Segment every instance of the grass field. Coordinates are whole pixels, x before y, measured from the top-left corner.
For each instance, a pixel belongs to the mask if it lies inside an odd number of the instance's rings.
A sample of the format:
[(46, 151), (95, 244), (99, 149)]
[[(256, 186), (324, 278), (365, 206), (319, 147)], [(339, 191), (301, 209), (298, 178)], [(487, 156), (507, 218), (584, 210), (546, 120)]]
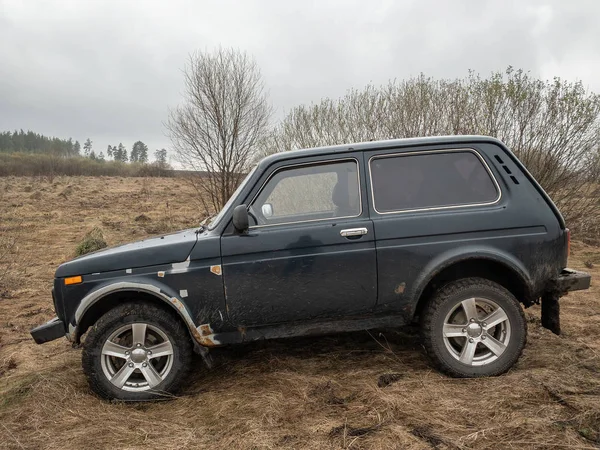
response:
[[(589, 291), (573, 293), (561, 300), (563, 334), (559, 337), (540, 327), (540, 307), (528, 308), (529, 340), (521, 360), (511, 372), (498, 378), (468, 380), (448, 378), (432, 369), (422, 352), (415, 330), (409, 329), (257, 343), (215, 352), (217, 367), (208, 372), (197, 358), (195, 371), (179, 398), (165, 402), (138, 404), (107, 403), (90, 394), (80, 366), (80, 350), (62, 339), (38, 347), (30, 337), (29, 330), (54, 316), (50, 292), (55, 266), (72, 257), (77, 243), (91, 228), (100, 227), (110, 246), (150, 235), (195, 226), (203, 217), (192, 190), (179, 179), (57, 177), (52, 184), (31, 178), (0, 178), (0, 232), (4, 237), (17, 235), (18, 253), (13, 253), (12, 292), (0, 292), (0, 448), (198, 448), (417, 449), (598, 448), (600, 441), (600, 293), (596, 283)], [(600, 249), (574, 242), (570, 266), (590, 271), (597, 281), (600, 276)]]

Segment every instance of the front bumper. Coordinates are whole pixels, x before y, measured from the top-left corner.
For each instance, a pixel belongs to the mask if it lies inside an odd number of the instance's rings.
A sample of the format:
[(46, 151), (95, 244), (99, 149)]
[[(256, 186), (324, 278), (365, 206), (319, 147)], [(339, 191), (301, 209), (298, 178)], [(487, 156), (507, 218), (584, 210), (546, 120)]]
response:
[(64, 323), (57, 317), (56, 317), (44, 324), (32, 329), (30, 333), (33, 338), (37, 344), (41, 344), (47, 342), (57, 339), (66, 335)]
[(572, 269), (564, 268), (557, 279), (557, 287), (560, 294), (572, 291), (589, 289), (591, 282), (591, 278), (590, 274)]

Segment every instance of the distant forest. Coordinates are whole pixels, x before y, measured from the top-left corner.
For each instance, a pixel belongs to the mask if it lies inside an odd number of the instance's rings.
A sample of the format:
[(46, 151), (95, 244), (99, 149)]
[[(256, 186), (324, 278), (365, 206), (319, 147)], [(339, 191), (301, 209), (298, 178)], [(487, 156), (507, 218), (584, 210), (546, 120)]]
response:
[[(83, 157), (103, 161), (107, 159), (122, 162), (148, 163), (148, 146), (141, 141), (135, 141), (129, 153), (122, 143), (113, 146), (109, 145), (106, 150), (106, 154), (102, 151), (97, 152), (93, 148), (93, 142), (89, 137), (82, 145), (71, 138), (67, 139), (62, 139), (54, 137), (49, 137), (29, 131), (8, 131), (0, 133), (0, 153), (24, 153), (43, 154), (68, 158), (73, 157)], [(167, 165), (167, 149), (157, 149), (154, 153), (156, 162), (163, 165)]]
[(78, 141), (73, 142), (71, 138), (67, 140), (63, 139), (47, 137), (30, 131), (25, 132), (24, 130), (16, 131), (12, 132), (8, 131), (0, 133), (0, 152), (5, 153), (21, 152), (26, 153), (40, 153), (51, 154), (68, 157), (80, 156), (80, 151), (81, 147)]

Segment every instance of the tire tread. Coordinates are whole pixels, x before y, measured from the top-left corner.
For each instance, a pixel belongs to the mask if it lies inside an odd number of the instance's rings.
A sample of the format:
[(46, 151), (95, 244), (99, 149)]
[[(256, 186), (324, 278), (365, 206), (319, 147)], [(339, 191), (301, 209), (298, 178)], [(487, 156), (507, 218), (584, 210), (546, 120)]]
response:
[[(99, 318), (89, 329), (83, 344), (82, 359), (83, 370), (92, 391), (101, 397), (108, 400), (117, 399), (131, 401), (141, 401), (162, 399), (177, 392), (185, 381), (190, 370), (193, 356), (191, 339), (187, 330), (179, 317), (165, 308), (139, 301), (132, 301), (120, 305), (112, 309)], [(178, 346), (178, 358), (173, 362), (172, 372), (175, 368), (178, 372), (169, 382), (163, 391), (154, 391), (132, 392), (119, 390), (119, 396), (115, 395), (115, 389), (106, 378), (100, 367), (99, 358), (102, 346), (106, 335), (115, 327), (126, 323), (126, 317), (136, 316), (142, 319), (161, 324), (173, 340), (173, 344)]]
[[(443, 286), (434, 294), (425, 308), (421, 323), (421, 331), (422, 341), (427, 354), (438, 369), (450, 376), (461, 378), (471, 377), (494, 376), (500, 375), (507, 372), (520, 357), (524, 348), (527, 337), (527, 324), (523, 310), (518, 301), (506, 288), (490, 280), (482, 278), (471, 277), (457, 280), (449, 283)], [(519, 343), (518, 350), (511, 358), (506, 359), (502, 365), (490, 373), (483, 374), (458, 370), (439, 357), (439, 352), (434, 339), (436, 316), (443, 304), (453, 297), (469, 289), (473, 289), (474, 287), (485, 288), (493, 290), (498, 294), (505, 297), (515, 303), (519, 312), (522, 322), (524, 325), (522, 341)], [(445, 348), (440, 350), (447, 352)]]

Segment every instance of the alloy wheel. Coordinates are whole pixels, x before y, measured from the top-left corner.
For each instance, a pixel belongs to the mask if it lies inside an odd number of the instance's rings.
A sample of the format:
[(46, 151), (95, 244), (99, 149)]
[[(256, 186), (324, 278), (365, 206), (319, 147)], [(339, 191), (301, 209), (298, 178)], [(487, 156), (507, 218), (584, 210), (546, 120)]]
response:
[(511, 329), (510, 322), (506, 313), (496, 302), (485, 298), (474, 297), (463, 300), (451, 309), (444, 320), (443, 329), (443, 337), (446, 348), (454, 358), (464, 364), (472, 366), (482, 366), (496, 361), (505, 351), (510, 341), (511, 335)]
[(146, 323), (131, 323), (123, 326), (114, 331), (104, 343), (101, 353), (101, 364), (104, 374), (111, 383), (120, 389), (128, 391), (144, 391), (152, 389), (161, 383), (170, 373), (173, 363), (173, 345), (165, 333), (157, 327)]

